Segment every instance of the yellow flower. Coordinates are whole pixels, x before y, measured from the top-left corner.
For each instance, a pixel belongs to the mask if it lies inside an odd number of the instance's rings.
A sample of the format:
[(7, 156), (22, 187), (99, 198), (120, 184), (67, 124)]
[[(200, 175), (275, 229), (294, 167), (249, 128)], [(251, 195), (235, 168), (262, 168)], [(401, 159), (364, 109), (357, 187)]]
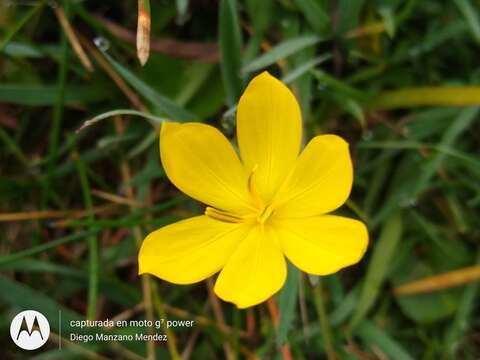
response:
[(255, 305), (268, 299), (283, 286), (286, 276), (286, 258), (297, 267), (310, 274), (327, 275), (358, 262), (362, 257), (368, 244), (368, 235), (365, 225), (357, 220), (326, 214), (340, 207), (348, 199), (353, 179), (353, 171), (347, 142), (335, 135), (320, 135), (312, 139), (300, 154), (302, 131), (301, 113), (295, 97), (286, 86), (265, 71), (253, 79), (239, 101), (237, 113), (237, 134), (240, 158), (227, 139), (214, 127), (199, 123), (163, 123), (160, 135), (160, 156), (167, 176), (176, 187), (193, 198), (207, 205), (204, 215), (180, 221), (150, 233), (143, 242), (139, 255), (139, 273), (149, 273), (173, 283), (188, 284), (204, 280), (221, 270), (214, 289), (217, 296), (242, 308)]

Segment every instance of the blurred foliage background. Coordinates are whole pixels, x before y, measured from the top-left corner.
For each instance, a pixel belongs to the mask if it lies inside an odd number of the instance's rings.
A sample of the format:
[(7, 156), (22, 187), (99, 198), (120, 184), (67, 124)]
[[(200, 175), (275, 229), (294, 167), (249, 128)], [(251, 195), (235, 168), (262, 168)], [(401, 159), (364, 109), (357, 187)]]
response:
[[(278, 359), (480, 359), (480, 323), (478, 303), (480, 220), (480, 128), (479, 123), (480, 83), (480, 1), (476, 0), (176, 0), (151, 1), (151, 52), (145, 67), (139, 64), (135, 46), (138, 4), (134, 1), (1, 1), (0, 8), (0, 343), (3, 359), (26, 358), (9, 339), (9, 322), (20, 309), (37, 309), (48, 317), (53, 331), (47, 346), (27, 356), (36, 359), (171, 359)], [(372, 242), (362, 263), (332, 276), (321, 278), (303, 275), (291, 266), (287, 283), (274, 301), (242, 312), (212, 296), (212, 281), (184, 287), (137, 275), (137, 247), (148, 231), (203, 211), (202, 206), (178, 193), (166, 179), (159, 159), (157, 129), (161, 119), (206, 121), (233, 138), (235, 121), (235, 105), (249, 78), (266, 68), (292, 87), (301, 105), (307, 140), (318, 133), (336, 133), (349, 140), (356, 171), (352, 197), (339, 213), (366, 221)], [(68, 321), (87, 318), (164, 319), (195, 319), (195, 327), (170, 330), (168, 343), (120, 342), (81, 343), (68, 341)], [(112, 333), (136, 333), (138, 328), (111, 329)], [(100, 115), (97, 122), (78, 131), (85, 121)], [(59, 309), (64, 333), (59, 334)]]

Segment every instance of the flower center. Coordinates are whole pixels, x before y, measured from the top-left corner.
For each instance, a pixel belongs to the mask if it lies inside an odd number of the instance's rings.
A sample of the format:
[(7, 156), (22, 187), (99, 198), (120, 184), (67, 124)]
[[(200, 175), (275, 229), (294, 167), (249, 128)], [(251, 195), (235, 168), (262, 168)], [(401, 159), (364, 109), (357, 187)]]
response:
[(204, 214), (214, 219), (226, 222), (235, 223), (257, 222), (260, 224), (264, 224), (270, 218), (274, 211), (274, 208), (272, 204), (268, 205), (264, 205), (263, 201), (254, 186), (253, 177), (258, 167), (259, 166), (255, 165), (252, 170), (248, 179), (248, 188), (251, 195), (254, 201), (256, 207), (259, 211), (244, 215), (238, 215), (227, 211), (221, 210), (211, 207), (207, 207)]
[(226, 211), (221, 210), (211, 207), (206, 207), (205, 211), (205, 215), (217, 220), (225, 222), (236, 223), (258, 222), (260, 224), (264, 224), (270, 217), (273, 213), (274, 209), (271, 205), (265, 207), (257, 213), (253, 213), (245, 215), (239, 215)]
[(255, 215), (239, 215), (207, 206), (205, 210), (205, 215), (217, 220), (234, 223), (242, 223), (247, 222), (255, 217)]
[(269, 206), (266, 206), (258, 215), (256, 219), (260, 224), (264, 224), (269, 218), (272, 214), (273, 212), (273, 208), (270, 204)]

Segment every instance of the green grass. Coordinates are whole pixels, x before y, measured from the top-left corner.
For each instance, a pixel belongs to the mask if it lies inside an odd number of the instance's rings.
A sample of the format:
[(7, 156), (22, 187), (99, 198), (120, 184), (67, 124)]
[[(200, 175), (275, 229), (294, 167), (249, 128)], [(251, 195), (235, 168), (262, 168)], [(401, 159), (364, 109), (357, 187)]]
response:
[[(31, 355), (36, 359), (67, 359), (95, 357), (138, 359), (153, 351), (143, 342), (68, 343), (68, 321), (87, 318), (107, 319), (132, 310), (131, 318), (196, 319), (196, 327), (171, 330), (169, 343), (155, 346), (156, 359), (178, 358), (186, 350), (191, 359), (226, 358), (226, 352), (238, 357), (282, 358), (282, 349), (287, 343), (294, 359), (370, 359), (479, 359), (478, 283), (402, 297), (392, 290), (400, 284), (479, 263), (480, 219), (480, 70), (478, 61), (480, 32), (480, 2), (476, 0), (373, 1), (351, 0), (267, 0), (173, 1), (151, 2), (153, 44), (166, 37), (182, 42), (173, 47), (175, 54), (154, 50), (144, 68), (138, 64), (134, 42), (112, 31), (99, 15), (135, 34), (137, 4), (133, 1), (59, 1), (94, 67), (94, 73), (84, 68), (48, 2), (0, 2), (0, 347), (6, 359), (23, 358), (9, 337), (9, 321), (20, 309), (35, 308), (48, 316), (53, 333), (59, 333), (58, 311), (62, 311), (62, 350), (54, 336), (44, 349)], [(300, 273), (290, 265), (288, 281), (276, 297), (280, 315), (277, 329), (265, 303), (245, 312), (220, 301), (220, 313), (209, 296), (206, 282), (180, 287), (153, 278), (143, 281), (137, 274), (137, 245), (149, 231), (202, 211), (201, 205), (179, 193), (166, 179), (159, 157), (157, 126), (164, 119), (207, 122), (220, 128), (233, 142), (236, 102), (251, 77), (266, 69), (292, 86), (302, 107), (306, 141), (320, 133), (336, 133), (349, 141), (355, 168), (354, 186), (349, 202), (337, 212), (367, 222), (371, 241), (365, 257), (358, 265), (322, 279)], [(128, 327), (111, 331), (134, 334), (139, 329)], [(194, 53), (184, 42), (200, 42)], [(123, 201), (102, 197), (105, 193), (122, 197)], [(96, 121), (78, 131), (89, 118)], [(93, 40), (105, 45), (97, 49)]]

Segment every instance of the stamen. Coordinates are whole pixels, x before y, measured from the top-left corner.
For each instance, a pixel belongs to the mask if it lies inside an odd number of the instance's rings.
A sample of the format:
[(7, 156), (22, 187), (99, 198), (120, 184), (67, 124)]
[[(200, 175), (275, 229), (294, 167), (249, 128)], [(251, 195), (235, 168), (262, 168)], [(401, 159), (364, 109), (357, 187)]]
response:
[(256, 206), (260, 209), (264, 207), (264, 206), (263, 202), (254, 185), (253, 180), (253, 176), (256, 171), (258, 168), (258, 164), (255, 164), (249, 176), (248, 181), (248, 188), (251, 195), (255, 202)]
[(246, 222), (254, 217), (254, 215), (237, 215), (224, 211), (216, 209), (212, 207), (206, 207), (205, 211), (205, 215), (217, 220), (233, 223), (242, 223)]
[(261, 214), (257, 217), (257, 221), (262, 224), (264, 224), (266, 220), (270, 217), (273, 212), (273, 208), (272, 206), (269, 206), (265, 207)]

